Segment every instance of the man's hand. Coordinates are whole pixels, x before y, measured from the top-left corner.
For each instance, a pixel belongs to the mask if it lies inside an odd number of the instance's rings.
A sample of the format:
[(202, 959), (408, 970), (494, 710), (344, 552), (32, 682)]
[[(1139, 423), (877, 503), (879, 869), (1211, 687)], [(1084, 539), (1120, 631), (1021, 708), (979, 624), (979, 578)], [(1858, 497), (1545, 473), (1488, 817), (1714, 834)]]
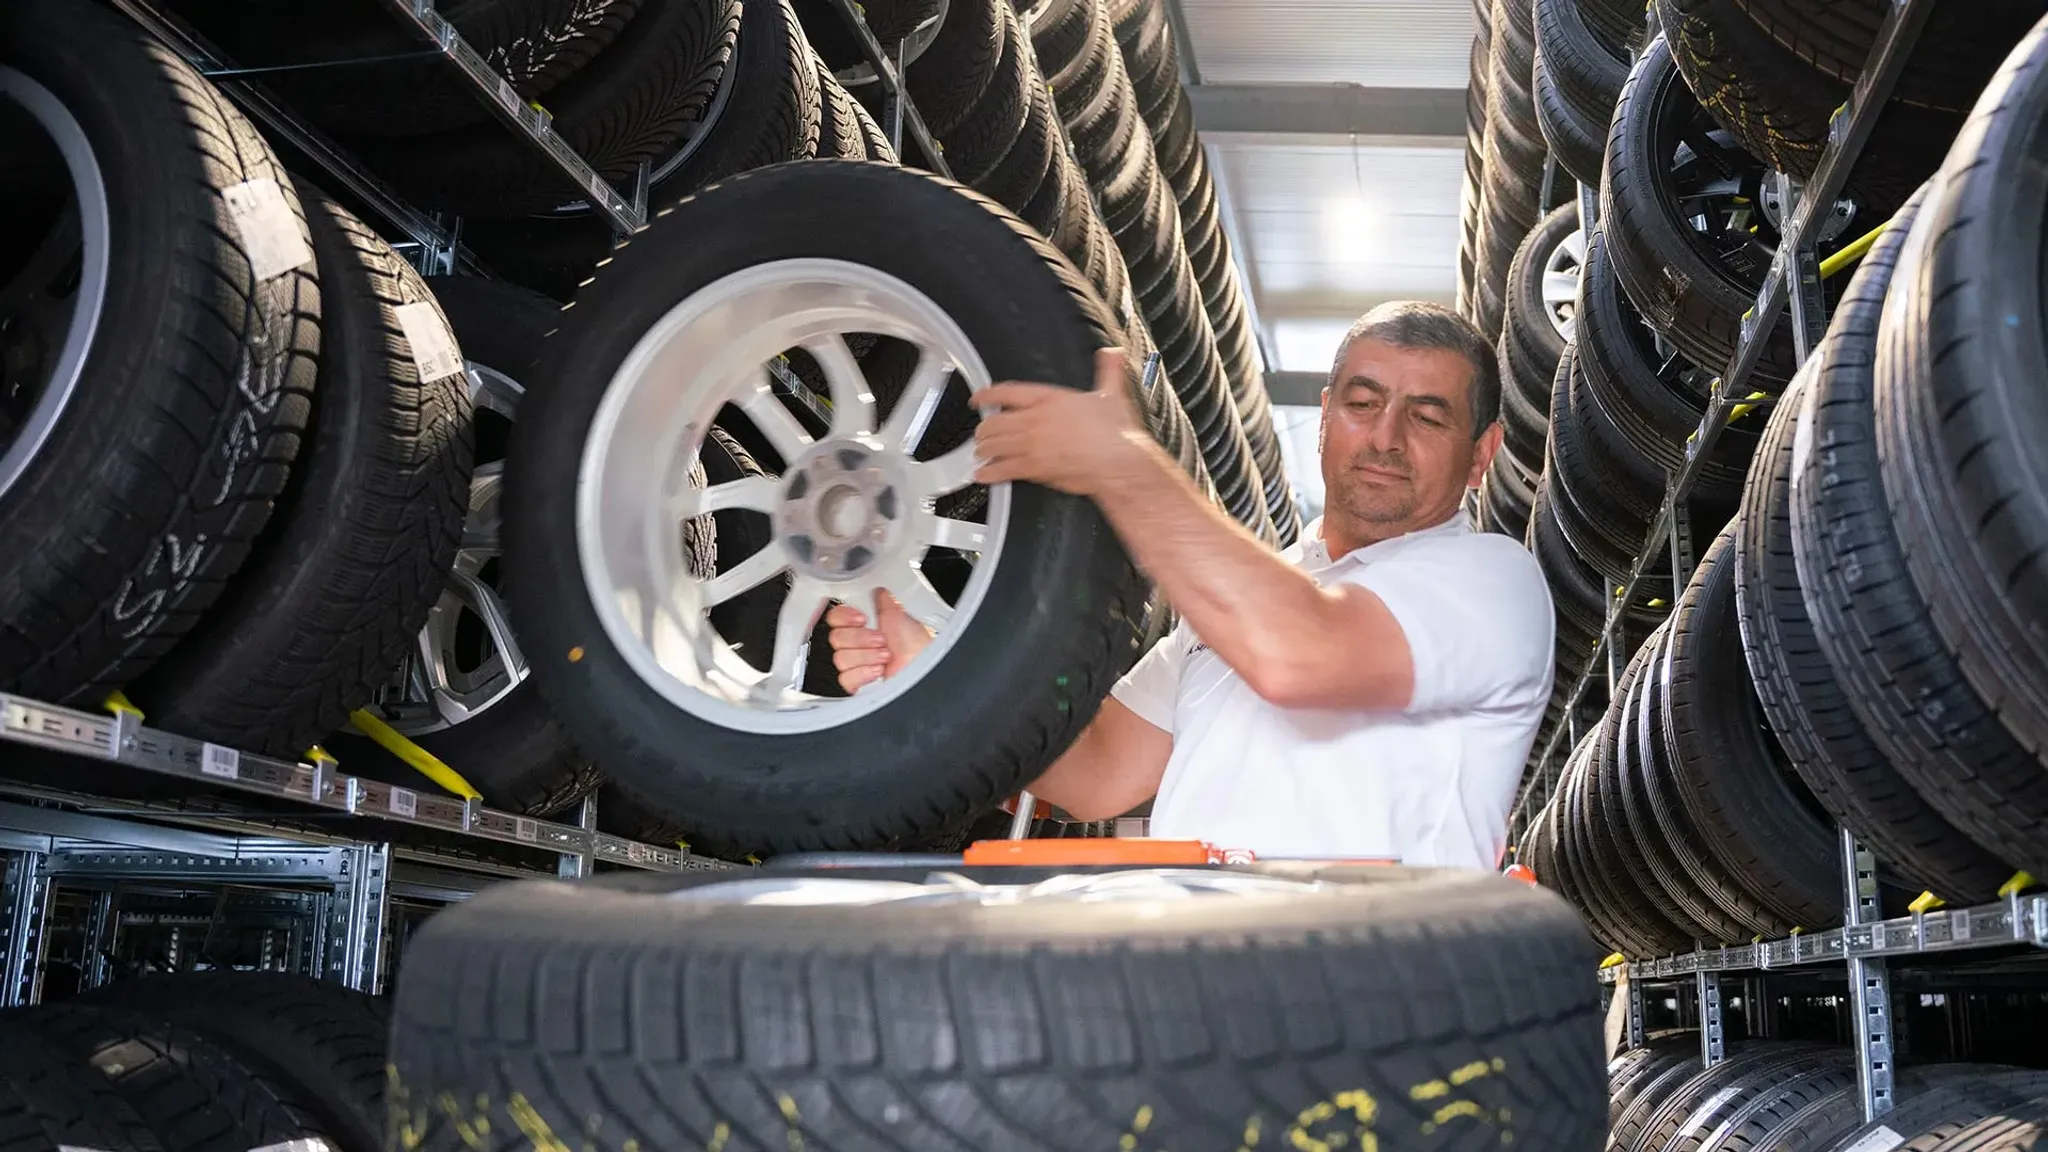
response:
[(974, 395), (974, 404), (985, 413), (976, 432), (977, 454), (983, 462), (974, 478), (983, 485), (1011, 481), (1035, 482), (1073, 495), (1093, 497), (1113, 487), (1134, 452), (1146, 450), (1153, 442), (1142, 426), (1122, 350), (1104, 349), (1095, 354), (1096, 381), (1092, 392), (1045, 384), (1010, 382), (996, 383)]
[(880, 620), (873, 628), (862, 611), (846, 603), (835, 604), (826, 614), (829, 641), (842, 688), (851, 695), (866, 686), (897, 674), (931, 643), (934, 635), (904, 610), (888, 592), (879, 592)]

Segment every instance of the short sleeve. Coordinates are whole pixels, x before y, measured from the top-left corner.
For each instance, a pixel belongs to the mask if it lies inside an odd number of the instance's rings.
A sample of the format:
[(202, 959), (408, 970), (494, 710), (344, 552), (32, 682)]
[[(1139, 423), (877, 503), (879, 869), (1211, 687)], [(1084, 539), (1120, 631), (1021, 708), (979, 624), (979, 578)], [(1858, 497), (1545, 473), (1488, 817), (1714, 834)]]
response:
[(1111, 695), (1145, 721), (1169, 734), (1173, 732), (1177, 697), (1188, 648), (1193, 640), (1184, 620), (1166, 637), (1145, 654), (1113, 688)]
[(1370, 589), (1385, 603), (1401, 627), (1412, 654), (1415, 674), (1414, 692), (1408, 710), (1411, 715), (1466, 710), (1514, 712), (1540, 706), (1548, 697), (1554, 657), (1554, 615), (1548, 585), (1533, 557), (1518, 543), (1503, 536), (1472, 534), (1368, 563), (1347, 579)]

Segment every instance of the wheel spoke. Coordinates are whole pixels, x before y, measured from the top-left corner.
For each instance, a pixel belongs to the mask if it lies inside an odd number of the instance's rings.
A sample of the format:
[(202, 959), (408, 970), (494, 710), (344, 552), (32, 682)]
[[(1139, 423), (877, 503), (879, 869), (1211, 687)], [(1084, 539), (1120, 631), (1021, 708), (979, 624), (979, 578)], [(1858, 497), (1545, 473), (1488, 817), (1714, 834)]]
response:
[(775, 394), (771, 377), (764, 366), (758, 370), (755, 387), (741, 399), (740, 407), (747, 414), (778, 454), (787, 462), (794, 461), (813, 443), (812, 438)]
[(1577, 295), (1580, 277), (1574, 272), (1551, 271), (1544, 273), (1541, 287), (1543, 299), (1549, 303), (1559, 303), (1573, 299)]
[(974, 441), (970, 441), (936, 459), (916, 465), (917, 485), (923, 498), (934, 498), (955, 492), (971, 484), (977, 465)]
[(813, 631), (827, 603), (824, 589), (812, 580), (799, 579), (793, 582), (779, 614), (770, 667), (760, 687), (774, 695), (801, 690), (807, 666)]
[(702, 610), (714, 608), (754, 588), (784, 571), (788, 565), (779, 547), (771, 545), (761, 549), (745, 560), (705, 583)]
[(832, 435), (842, 438), (874, 432), (875, 401), (863, 370), (841, 334), (829, 334), (804, 341), (801, 347), (818, 362), (825, 375), (832, 402)]
[(1575, 230), (1565, 238), (1563, 247), (1575, 263), (1582, 264), (1586, 258), (1587, 244), (1587, 238), (1584, 230)]
[(948, 548), (966, 552), (980, 552), (986, 545), (988, 530), (984, 524), (933, 515), (924, 526), (924, 542), (931, 546)]
[(908, 453), (914, 451), (921, 442), (945, 390), (952, 366), (946, 358), (930, 349), (921, 348), (918, 366), (897, 401), (879, 437), (885, 446)]
[(465, 604), (482, 622), (495, 650), (507, 673), (515, 683), (525, 678), (528, 666), (510, 623), (503, 601), (495, 589), (473, 574), (458, 570), (451, 573), (451, 580)]
[(679, 521), (729, 509), (744, 509), (767, 513), (773, 509), (777, 492), (777, 481), (764, 477), (749, 477), (706, 487), (687, 485), (672, 498), (672, 514)]
[(945, 626), (953, 614), (953, 609), (937, 592), (921, 572), (913, 570), (906, 575), (899, 575), (889, 580), (886, 587), (908, 614), (935, 631)]

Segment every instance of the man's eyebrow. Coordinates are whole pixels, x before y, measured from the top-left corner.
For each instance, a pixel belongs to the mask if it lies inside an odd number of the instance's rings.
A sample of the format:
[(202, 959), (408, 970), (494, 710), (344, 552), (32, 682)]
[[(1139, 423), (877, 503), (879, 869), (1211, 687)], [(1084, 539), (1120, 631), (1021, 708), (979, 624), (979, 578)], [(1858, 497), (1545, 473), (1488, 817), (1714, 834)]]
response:
[[(1377, 396), (1385, 396), (1388, 392), (1387, 387), (1376, 379), (1363, 375), (1356, 375), (1343, 382), (1342, 388), (1347, 391), (1355, 389), (1363, 390)], [(1408, 404), (1451, 411), (1453, 407), (1447, 398), (1435, 394), (1419, 393), (1409, 395), (1403, 398)]]

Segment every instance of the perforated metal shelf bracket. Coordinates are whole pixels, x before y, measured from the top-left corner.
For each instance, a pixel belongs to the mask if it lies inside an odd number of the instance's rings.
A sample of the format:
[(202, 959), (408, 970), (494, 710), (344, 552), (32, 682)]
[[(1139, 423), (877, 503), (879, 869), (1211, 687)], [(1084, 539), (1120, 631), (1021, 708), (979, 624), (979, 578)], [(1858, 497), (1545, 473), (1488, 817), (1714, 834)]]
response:
[[(1850, 955), (1847, 966), (1855, 1028), (1858, 1088), (1866, 1124), (1888, 1115), (1893, 1106), (1893, 1030), (1888, 962), (1880, 957)], [(1876, 922), (1881, 917), (1874, 858), (1846, 828), (1840, 832), (1840, 853), (1846, 891), (1845, 931)]]
[(31, 1005), (39, 1002), (44, 959), (47, 949), (47, 922), (50, 899), (50, 883), (45, 866), (48, 856), (43, 852), (17, 851), (0, 853), (0, 865), (5, 874), (0, 877), (0, 931), (0, 1008)]
[(383, 0), (385, 7), (437, 46), (439, 50), (470, 82), (476, 95), (497, 117), (548, 156), (563, 175), (565, 182), (588, 194), (591, 206), (608, 218), (617, 232), (633, 233), (646, 222), (646, 204), (632, 202), (591, 167), (552, 127), (552, 117), (545, 109), (524, 102), (508, 80), (493, 70), (480, 54), (464, 40), (454, 26), (437, 11), (433, 0)]
[(1726, 1058), (1726, 1037), (1721, 984), (1718, 972), (1701, 971), (1695, 974), (1694, 981), (1699, 1013), (1702, 1062), (1708, 1068), (1720, 1063)]

